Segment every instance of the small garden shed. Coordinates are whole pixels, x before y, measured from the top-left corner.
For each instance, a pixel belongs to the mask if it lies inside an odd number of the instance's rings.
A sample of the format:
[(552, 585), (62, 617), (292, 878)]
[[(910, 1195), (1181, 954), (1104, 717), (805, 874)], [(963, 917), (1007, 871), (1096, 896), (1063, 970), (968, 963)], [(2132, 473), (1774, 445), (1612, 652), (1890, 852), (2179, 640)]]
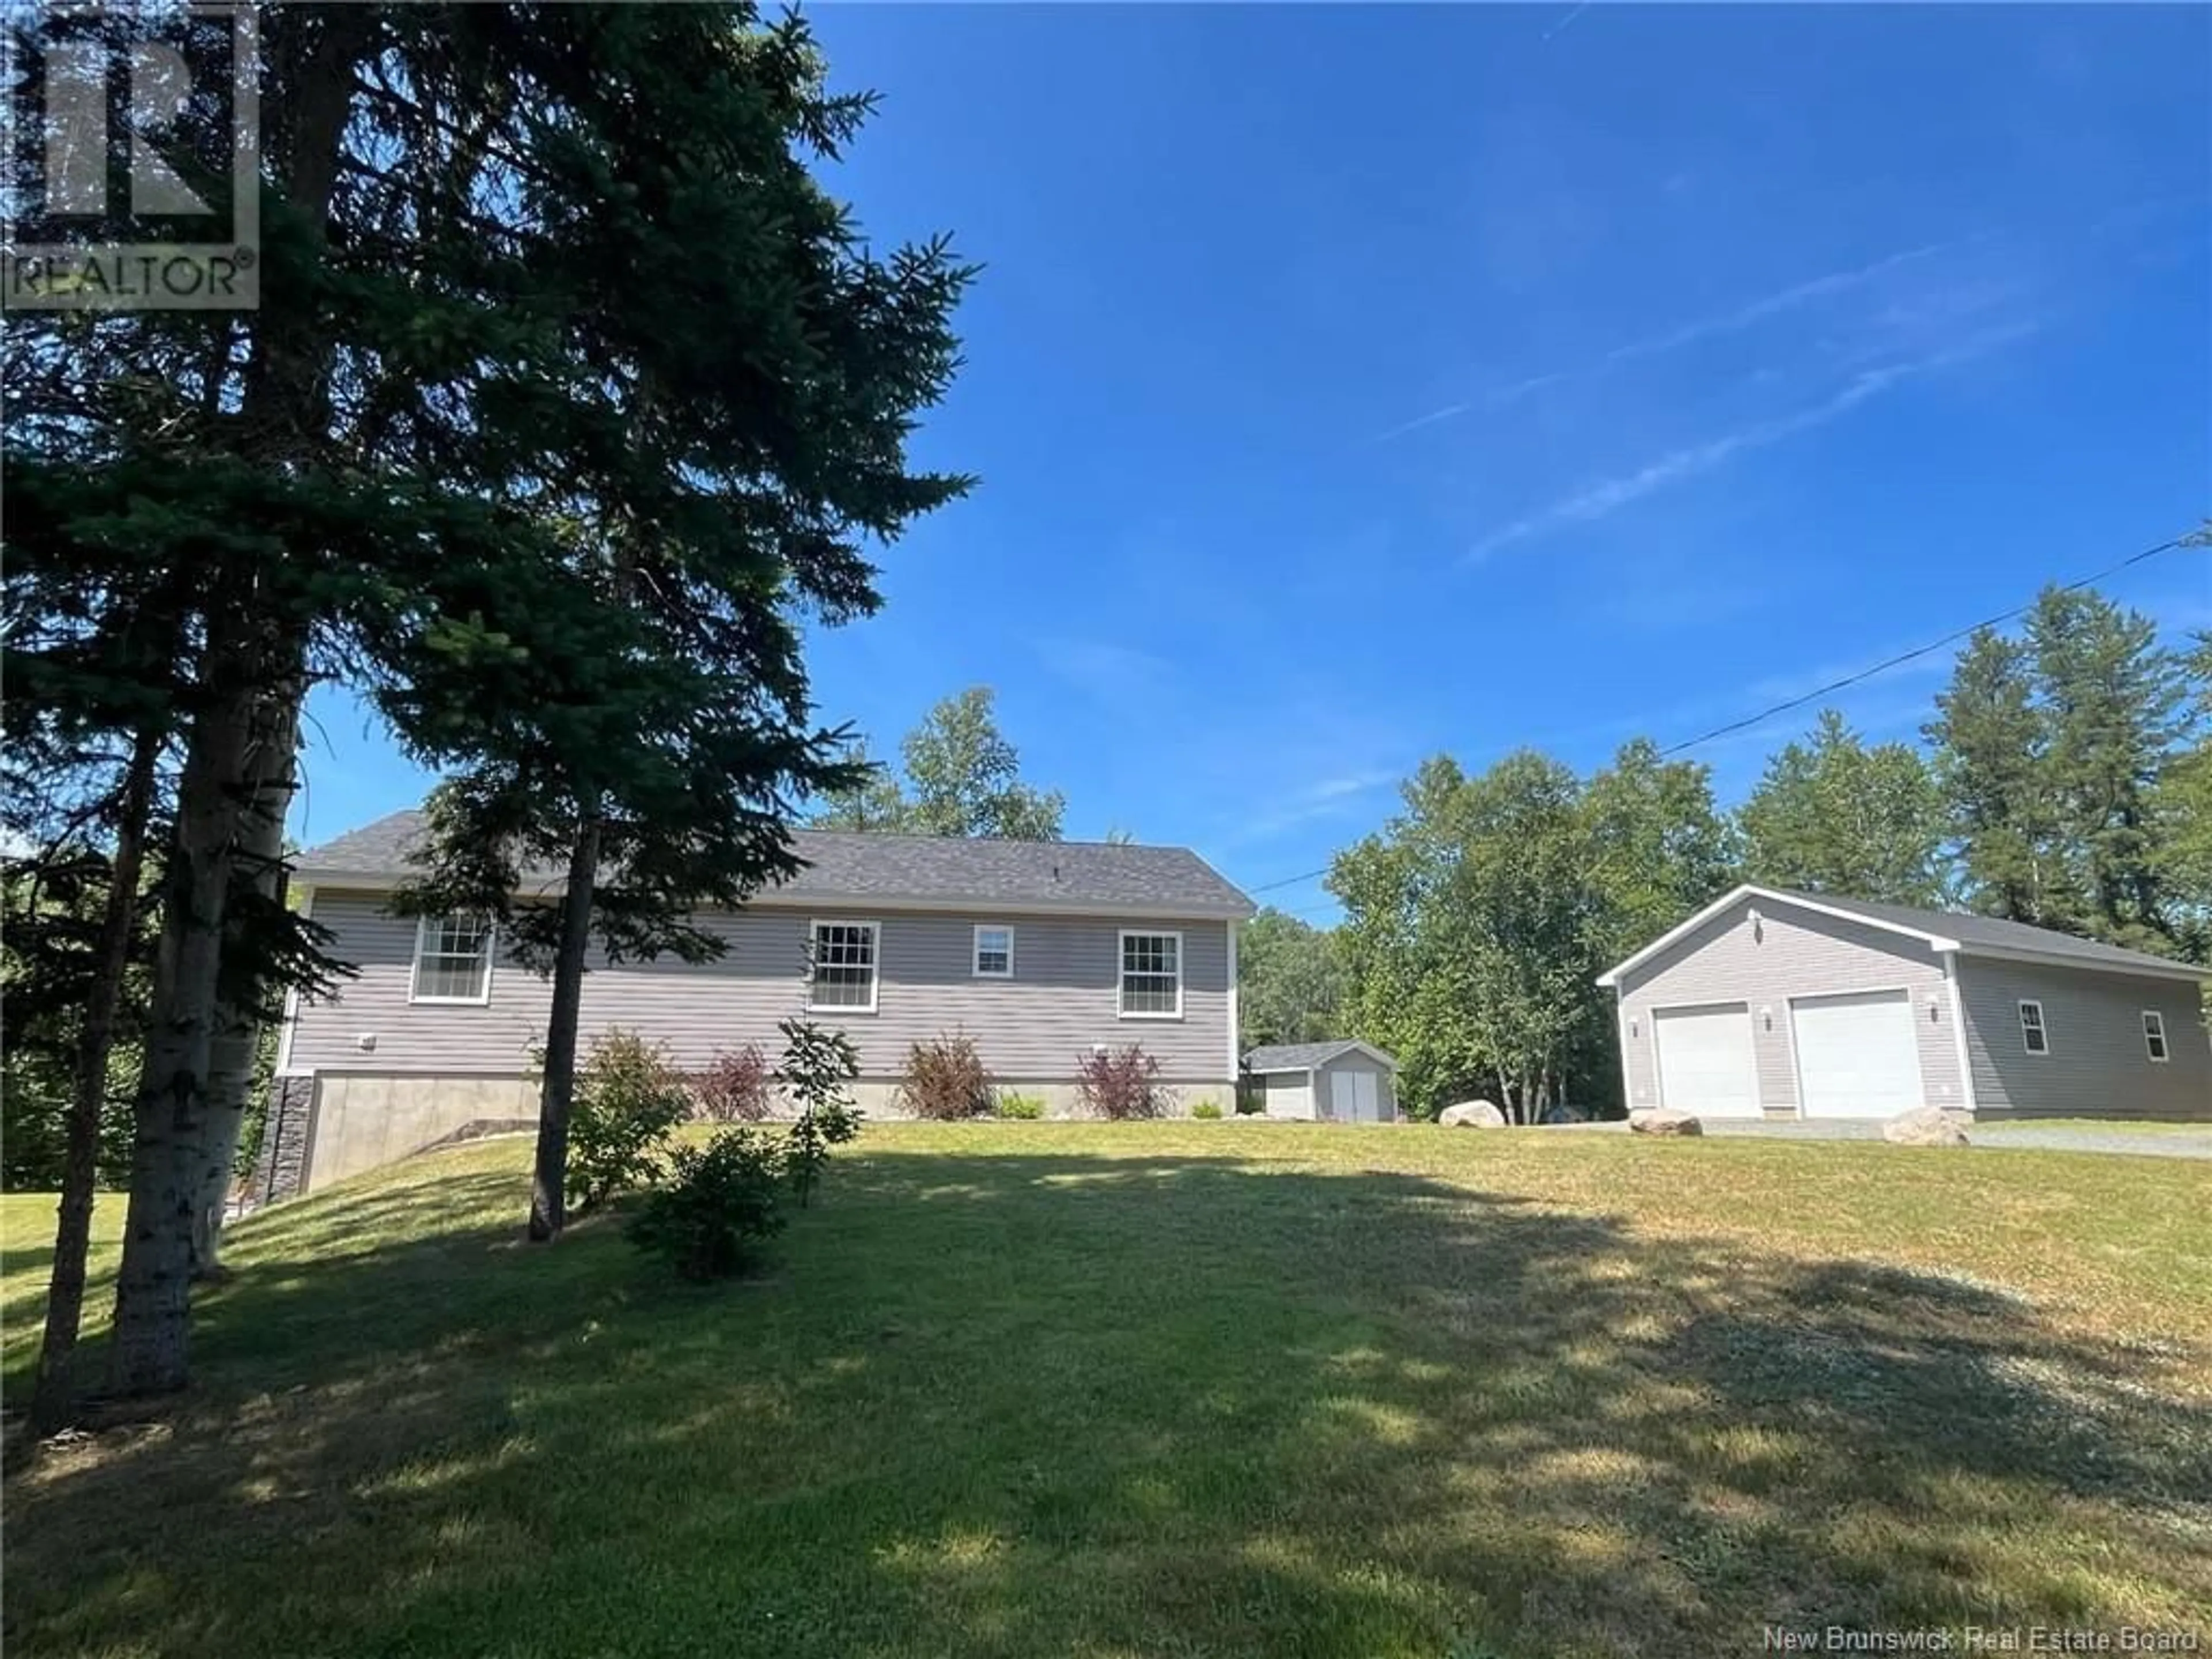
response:
[(1395, 1078), (1400, 1063), (1389, 1054), (1354, 1039), (1254, 1048), (1244, 1056), (1243, 1069), (1262, 1113), (1272, 1117), (1353, 1121), (1394, 1121), (1397, 1117)]

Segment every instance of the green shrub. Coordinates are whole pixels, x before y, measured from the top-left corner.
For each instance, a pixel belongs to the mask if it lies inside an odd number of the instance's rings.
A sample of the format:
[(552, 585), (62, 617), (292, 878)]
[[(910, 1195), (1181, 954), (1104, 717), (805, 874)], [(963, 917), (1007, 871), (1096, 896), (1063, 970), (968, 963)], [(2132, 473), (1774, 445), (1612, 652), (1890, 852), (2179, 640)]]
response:
[(787, 1047), (775, 1078), (799, 1108), (787, 1137), (785, 1170), (804, 1208), (827, 1164), (831, 1146), (851, 1140), (859, 1131), (862, 1114), (850, 1095), (849, 1085), (859, 1072), (856, 1051), (842, 1032), (796, 1017), (779, 1023)]
[(757, 1044), (747, 1044), (738, 1049), (718, 1051), (702, 1071), (690, 1081), (696, 1115), (717, 1123), (759, 1122), (771, 1116), (773, 1103), (772, 1074), (765, 1057)]
[(729, 1277), (747, 1270), (757, 1262), (760, 1246), (786, 1224), (780, 1204), (785, 1174), (780, 1150), (754, 1129), (735, 1128), (719, 1131), (703, 1148), (681, 1147), (673, 1154), (673, 1181), (649, 1194), (625, 1231), (637, 1248), (665, 1257), (684, 1277), (699, 1281)]
[(1001, 1120), (1031, 1121), (1041, 1120), (1046, 1115), (1047, 1103), (1042, 1097), (1010, 1091), (999, 1093), (994, 1103), (994, 1115)]
[(1079, 1096), (1086, 1109), (1110, 1120), (1149, 1119), (1162, 1116), (1165, 1100), (1157, 1081), (1160, 1064), (1157, 1058), (1146, 1054), (1139, 1045), (1130, 1044), (1124, 1048), (1097, 1049), (1079, 1057)]
[(919, 1118), (935, 1121), (956, 1121), (989, 1114), (993, 1108), (993, 1085), (973, 1040), (964, 1036), (939, 1036), (935, 1041), (913, 1043), (898, 1091), (899, 1103)]
[(1197, 1101), (1191, 1109), (1190, 1115), (1194, 1119), (1204, 1121), (1218, 1121), (1224, 1117), (1223, 1109), (1218, 1102), (1208, 1098)]
[(649, 1183), (662, 1172), (664, 1149), (673, 1129), (690, 1116), (691, 1099), (681, 1077), (669, 1066), (664, 1051), (629, 1031), (613, 1027), (594, 1043), (575, 1087), (570, 1114), (567, 1182), (570, 1203), (580, 1211), (597, 1205), (617, 1191)]

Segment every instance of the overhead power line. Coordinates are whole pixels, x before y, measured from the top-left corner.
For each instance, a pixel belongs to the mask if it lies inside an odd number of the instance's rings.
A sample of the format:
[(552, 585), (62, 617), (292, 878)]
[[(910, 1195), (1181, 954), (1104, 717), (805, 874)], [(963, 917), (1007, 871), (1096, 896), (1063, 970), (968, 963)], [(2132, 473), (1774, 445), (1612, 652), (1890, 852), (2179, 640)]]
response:
[[(1693, 737), (1659, 750), (1662, 757), (1670, 757), (1759, 724), (1966, 640), (1984, 629), (1996, 627), (2025, 615), (2036, 603), (2032, 599), (2008, 610), (1955, 630), (1940, 638)], [(2091, 574), (2059, 586), (2059, 591), (2074, 592), (2161, 555), (2190, 545), (2209, 545), (2205, 531), (2181, 534), (2139, 551)], [(1245, 889), (1248, 893), (1262, 893), (1312, 880), (1328, 873), (1329, 866)]]
[[(1752, 726), (1967, 639), (1977, 632), (2018, 618), (2034, 606), (2032, 600), (1955, 631), (1936, 640), (1724, 725), (1660, 750), (1662, 757), (1671, 756)], [(2086, 587), (2149, 559), (2185, 545), (2203, 544), (2200, 532), (2166, 540), (2088, 575), (2060, 586), (2059, 592), (2070, 592)]]
[(1244, 889), (1248, 894), (1263, 892), (1308, 881), (1328, 873), (1329, 866)]

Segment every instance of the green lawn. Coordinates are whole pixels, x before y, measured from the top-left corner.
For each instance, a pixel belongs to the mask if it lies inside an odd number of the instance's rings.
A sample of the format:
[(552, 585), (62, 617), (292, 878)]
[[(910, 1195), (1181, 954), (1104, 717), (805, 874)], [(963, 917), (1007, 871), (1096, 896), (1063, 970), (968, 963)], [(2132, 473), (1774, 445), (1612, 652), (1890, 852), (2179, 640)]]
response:
[[(2212, 1627), (2212, 1169), (2181, 1161), (1765, 1141), (1243, 1125), (1037, 1125), (871, 1128), (755, 1283), (681, 1286), (594, 1221), (547, 1253), (515, 1243), (526, 1148), (504, 1140), (416, 1161), (239, 1226), (232, 1281), (202, 1301), (196, 1394), (160, 1420), (50, 1454), (7, 1486), (6, 1647), (25, 1654), (126, 1656), (1713, 1656), (1759, 1651), (1761, 1624), (2182, 1626)], [(49, 1203), (6, 1203), (5, 1372), (19, 1387), (30, 1358)]]

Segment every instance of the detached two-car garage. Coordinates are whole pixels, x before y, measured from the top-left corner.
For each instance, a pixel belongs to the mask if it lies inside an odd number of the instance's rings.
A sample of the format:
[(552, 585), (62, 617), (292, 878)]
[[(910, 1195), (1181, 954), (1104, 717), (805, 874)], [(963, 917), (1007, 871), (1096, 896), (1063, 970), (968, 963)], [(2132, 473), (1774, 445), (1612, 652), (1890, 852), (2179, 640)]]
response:
[(1747, 884), (1720, 897), (1597, 979), (1615, 994), (1623, 1089), (1629, 1109), (1662, 1107), (1719, 1119), (1887, 1119), (1925, 1106), (1974, 1115), (2117, 1115), (2212, 1121), (2212, 1057), (2198, 993), (2212, 970), (2000, 918), (1959, 915)]
[[(1805, 1117), (1850, 1118), (1889, 1116), (1922, 1105), (1922, 1083), (1910, 995), (1901, 989), (1791, 998), (1785, 1003), (1789, 1047), (1799, 1111)], [(1783, 1011), (1740, 1003), (1657, 1008), (1652, 1015), (1660, 1105), (1715, 1118), (1763, 1116), (1753, 1021), (1778, 1021)]]

